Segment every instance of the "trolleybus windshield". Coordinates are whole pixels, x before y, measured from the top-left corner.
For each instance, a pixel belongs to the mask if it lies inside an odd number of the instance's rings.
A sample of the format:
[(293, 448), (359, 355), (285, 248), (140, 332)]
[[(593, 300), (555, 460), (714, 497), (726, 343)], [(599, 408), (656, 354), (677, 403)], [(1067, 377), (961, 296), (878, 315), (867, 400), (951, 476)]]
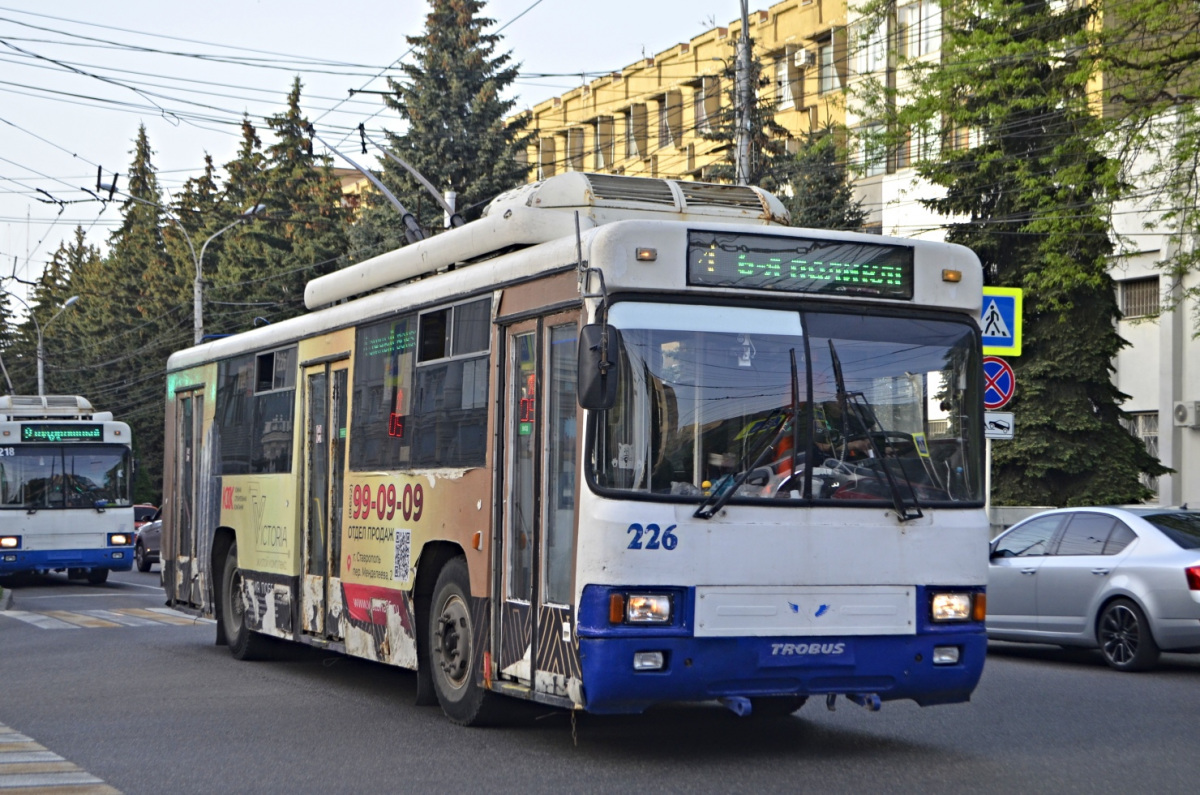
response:
[(914, 506), (976, 503), (982, 499), (981, 444), (977, 431), (979, 354), (975, 330), (967, 322), (910, 317), (622, 302), (613, 307), (609, 321), (622, 331), (617, 404), (600, 417), (589, 457), (598, 489), (704, 500), (737, 485), (731, 501), (801, 499), (843, 504), (867, 501)]
[(76, 443), (0, 446), (0, 508), (35, 510), (63, 508), (93, 508), (99, 503), (114, 506), (131, 506), (131, 455), (128, 447), (112, 444), (82, 446)]

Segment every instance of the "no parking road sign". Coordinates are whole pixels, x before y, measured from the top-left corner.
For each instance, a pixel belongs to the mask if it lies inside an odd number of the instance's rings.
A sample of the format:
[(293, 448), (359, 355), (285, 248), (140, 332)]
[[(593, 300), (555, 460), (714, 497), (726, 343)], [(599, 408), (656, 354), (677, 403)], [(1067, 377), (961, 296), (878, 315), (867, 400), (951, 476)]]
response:
[(1015, 390), (1015, 375), (1011, 367), (1004, 359), (994, 356), (984, 356), (983, 361), (983, 370), (985, 379), (984, 392), (984, 406), (987, 411), (994, 411), (1006, 405), (1011, 399)]
[(983, 351), (984, 355), (992, 355), (1014, 357), (1021, 356), (1023, 295), (1023, 290), (1018, 288), (984, 287), (980, 318)]

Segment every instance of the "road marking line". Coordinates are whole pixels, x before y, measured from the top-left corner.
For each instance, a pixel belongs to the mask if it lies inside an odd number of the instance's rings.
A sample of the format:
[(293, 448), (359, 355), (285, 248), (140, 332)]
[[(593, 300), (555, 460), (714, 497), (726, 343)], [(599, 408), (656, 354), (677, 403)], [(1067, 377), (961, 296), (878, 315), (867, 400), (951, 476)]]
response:
[(81, 613), (76, 613), (68, 611), (46, 611), (46, 614), (64, 621), (86, 628), (108, 628), (115, 627), (120, 625), (114, 622), (101, 619)]
[(124, 610), (114, 611), (93, 609), (93, 610), (82, 611), (98, 619), (106, 620), (124, 626), (129, 626), (133, 627), (142, 626), (152, 626), (161, 623), (130, 615), (126, 615)]
[(11, 610), (9, 611), (0, 611), (0, 616), (7, 616), (36, 626), (43, 629), (77, 629), (81, 627), (51, 617), (45, 614)]
[(0, 792), (4, 795), (63, 795), (120, 795), (119, 791), (28, 737), (0, 723)]
[[(183, 614), (171, 608), (164, 607), (146, 608), (146, 611), (175, 619), (174, 623), (179, 622), (189, 624), (216, 624), (215, 620), (196, 616), (190, 616)], [(135, 608), (131, 608), (130, 611), (135, 611), (140, 609)]]

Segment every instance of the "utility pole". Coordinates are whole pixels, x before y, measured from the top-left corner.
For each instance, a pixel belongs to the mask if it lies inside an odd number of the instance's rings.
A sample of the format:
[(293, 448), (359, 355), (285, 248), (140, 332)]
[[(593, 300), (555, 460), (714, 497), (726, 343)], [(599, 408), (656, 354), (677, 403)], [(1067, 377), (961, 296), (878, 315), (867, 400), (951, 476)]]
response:
[(751, 82), (751, 74), (748, 0), (741, 0), (741, 33), (737, 47), (735, 74), (737, 118), (735, 164), (736, 181), (739, 186), (749, 184), (750, 136), (751, 121), (750, 112), (752, 99)]

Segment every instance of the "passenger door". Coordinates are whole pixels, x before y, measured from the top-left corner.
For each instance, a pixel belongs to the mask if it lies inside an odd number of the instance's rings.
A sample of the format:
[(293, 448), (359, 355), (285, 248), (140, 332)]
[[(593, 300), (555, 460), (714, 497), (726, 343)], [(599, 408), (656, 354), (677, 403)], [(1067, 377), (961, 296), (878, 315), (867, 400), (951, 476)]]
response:
[(1063, 519), (1063, 515), (1052, 515), (1032, 520), (999, 537), (993, 545), (990, 557), (987, 596), (988, 602), (987, 627), (989, 631), (1037, 632), (1038, 628), (1037, 605), (1037, 577), (1040, 566)]
[[(1119, 538), (1133, 535), (1131, 530), (1112, 515), (1095, 513), (1076, 513), (1071, 516), (1052, 555), (1044, 558), (1038, 571), (1037, 608), (1041, 631), (1071, 636), (1093, 636), (1093, 607), (1101, 591), (1106, 588), (1113, 570), (1122, 557), (1128, 542), (1120, 543)], [(1110, 545), (1108, 540), (1115, 535), (1114, 543)]]
[[(201, 386), (187, 391), (178, 391), (176, 399), (176, 437), (174, 441), (175, 463), (174, 505), (166, 507), (174, 527), (173, 537), (177, 546), (169, 552), (172, 559), (168, 560), (166, 549), (163, 553), (161, 566), (165, 579), (170, 579), (172, 570), (175, 576), (168, 584), (168, 590), (174, 585), (175, 600), (196, 605), (201, 603), (200, 573), (207, 570), (198, 557), (208, 558), (208, 549), (197, 550), (197, 518), (200, 512), (200, 467), (202, 459), (204, 395)], [(210, 534), (214, 528), (205, 528)]]
[(341, 638), (340, 619), (342, 611), (340, 568), (347, 417), (346, 399), (348, 369), (345, 361), (310, 366), (304, 369), (305, 409), (304, 484), (304, 543), (302, 548), (303, 592), (301, 601), (302, 625), (305, 632), (331, 639)]
[(502, 533), (497, 570), (502, 571), (499, 676), (556, 695), (567, 696), (566, 681), (580, 676), (573, 634), (573, 586), (576, 514), (577, 412), (576, 387), (577, 321), (575, 313), (522, 322), (507, 329), (503, 439)]

